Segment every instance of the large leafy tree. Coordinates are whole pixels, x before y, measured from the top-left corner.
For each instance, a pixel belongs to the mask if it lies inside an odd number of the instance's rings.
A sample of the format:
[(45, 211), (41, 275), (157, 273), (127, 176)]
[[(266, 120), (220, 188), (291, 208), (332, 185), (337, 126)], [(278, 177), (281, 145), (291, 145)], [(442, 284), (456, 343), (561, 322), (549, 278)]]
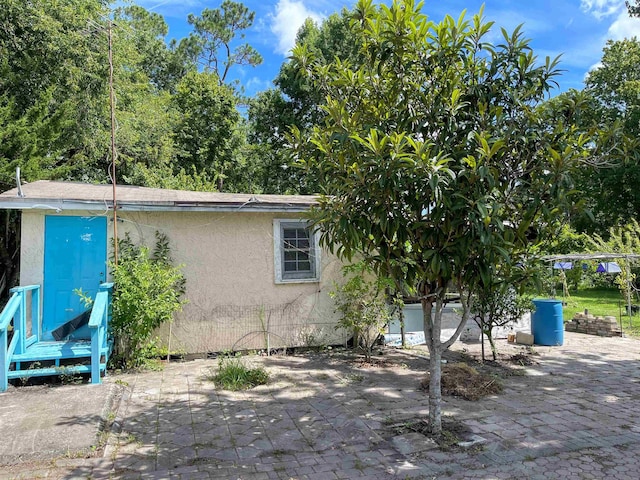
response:
[[(278, 75), (274, 81), (276, 88), (262, 92), (250, 100), (248, 113), (249, 125), (249, 141), (253, 146), (250, 153), (255, 156), (258, 167), (259, 184), (262, 191), (269, 193), (316, 193), (319, 187), (301, 171), (292, 167), (286, 134), (292, 126), (305, 130), (322, 121), (325, 114), (320, 107), (322, 100), (322, 92), (313, 85), (306, 76), (300, 74), (295, 58), (282, 64)], [(336, 59), (344, 60), (359, 58), (360, 42), (355, 31), (349, 28), (349, 11), (345, 9), (340, 14), (332, 14), (319, 25), (308, 19), (299, 30), (296, 39), (297, 45), (304, 45), (314, 56), (316, 62), (326, 64)]]
[(95, 98), (103, 91), (106, 69), (101, 68), (100, 59), (106, 52), (106, 42), (96, 45), (92, 36), (88, 34), (88, 25), (92, 19), (99, 17), (106, 12), (103, 3), (92, 0), (74, 0), (58, 5), (43, 1), (25, 2), (6, 0), (0, 11), (0, 184), (7, 186), (11, 184), (17, 166), (21, 166), (27, 180), (72, 176), (92, 153), (89, 131), (100, 128), (100, 120), (94, 108)]
[(240, 116), (236, 107), (237, 99), (231, 87), (219, 84), (217, 75), (205, 72), (190, 72), (181, 81), (173, 98), (174, 105), (178, 109), (180, 117), (175, 132), (175, 142), (178, 149), (177, 166), (187, 169), (194, 167), (199, 171), (206, 172), (215, 178), (220, 191), (229, 186), (228, 190), (233, 190), (233, 185), (225, 184), (225, 179), (235, 172), (238, 160), (238, 148), (241, 142), (239, 126)]
[[(319, 26), (310, 19), (306, 21), (297, 33), (296, 45), (303, 46), (314, 58), (317, 63), (328, 64), (336, 59), (343, 60), (355, 60), (360, 58), (361, 40), (358, 33), (349, 27), (350, 11), (343, 8), (340, 14), (333, 14), (324, 20)], [(300, 74), (299, 67), (294, 56), (289, 62), (284, 62), (274, 82), (290, 102), (298, 127), (309, 127), (320, 122), (325, 115), (320, 106), (323, 99), (322, 92), (315, 88), (304, 75)]]
[(246, 152), (254, 169), (255, 189), (260, 192), (281, 194), (290, 193), (298, 193), (305, 188), (302, 170), (293, 168), (288, 153), (288, 142), (286, 136), (291, 126), (296, 124), (296, 117), (290, 100), (284, 97), (281, 91), (277, 89), (269, 89), (259, 93), (249, 101), (247, 129), (247, 140), (249, 144)]
[[(425, 335), (430, 354), (429, 420), (434, 433), (441, 432), (441, 406), (440, 369), (442, 353), (456, 340), (470, 314), (469, 295), (477, 285), (491, 283), (497, 265), (515, 263), (532, 244), (542, 240), (548, 227), (570, 198), (571, 178), (569, 173), (581, 159), (585, 138), (577, 135), (570, 118), (551, 125), (537, 106), (544, 99), (558, 73), (556, 61), (539, 62), (519, 28), (510, 34), (502, 30), (503, 40), (495, 46), (488, 38), (492, 25), (479, 14), (468, 20), (463, 13), (457, 21), (448, 16), (439, 23), (431, 22), (411, 0), (395, 0), (389, 7), (361, 0), (352, 14), (350, 26), (362, 40), (360, 61), (315, 62), (313, 53), (300, 44), (293, 49), (294, 61), (323, 96), (324, 122), (313, 129), (309, 139), (299, 131), (292, 136), (302, 162), (324, 192), (315, 213), (323, 244), (345, 259), (360, 256), (382, 276), (404, 279), (416, 287), (423, 306)], [(441, 342), (441, 321), (445, 295), (452, 285), (460, 291), (462, 300), (462, 322), (450, 339)]]
[[(579, 92), (568, 92), (561, 97), (580, 106), (581, 113), (579, 119), (581, 127), (586, 130), (590, 129), (598, 131), (598, 141), (593, 144), (593, 156), (598, 160), (597, 165), (585, 168), (577, 178), (577, 188), (582, 192), (586, 205), (592, 214), (592, 217), (580, 216), (574, 217), (573, 223), (579, 230), (589, 232), (607, 232), (612, 226), (623, 225), (640, 214), (640, 193), (637, 186), (640, 181), (640, 42), (634, 38), (617, 41), (609, 41), (604, 49), (601, 64), (587, 75), (585, 91)], [(560, 116), (564, 115), (563, 108), (558, 109), (556, 105), (550, 105)]]
[(632, 1), (626, 1), (625, 3), (631, 16), (640, 16), (640, 0), (636, 0)]

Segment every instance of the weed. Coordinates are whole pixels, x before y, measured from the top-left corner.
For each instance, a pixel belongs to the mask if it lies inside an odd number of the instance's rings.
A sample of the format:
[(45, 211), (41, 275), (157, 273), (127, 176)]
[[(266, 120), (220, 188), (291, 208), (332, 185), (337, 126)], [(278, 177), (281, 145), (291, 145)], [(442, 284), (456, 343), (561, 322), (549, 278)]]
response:
[(452, 432), (447, 430), (443, 430), (441, 434), (441, 438), (439, 443), (441, 448), (445, 449), (450, 448), (458, 444), (460, 440), (456, 434)]
[(365, 469), (365, 465), (363, 463), (360, 459), (356, 459), (354, 463), (354, 468), (360, 471), (361, 472)]
[(220, 389), (236, 391), (248, 389), (260, 385), (266, 384), (269, 379), (269, 375), (263, 367), (251, 368), (247, 367), (240, 357), (220, 357), (218, 364), (218, 369), (216, 373), (211, 375), (210, 378)]
[(124, 387), (128, 387), (129, 385), (129, 383), (123, 380), (121, 380), (119, 379), (115, 381), (116, 384)]
[(361, 374), (357, 373), (349, 373), (343, 380), (344, 383), (358, 383), (363, 381), (365, 377)]
[(83, 383), (83, 377), (79, 374), (73, 372), (72, 367), (56, 367), (56, 372), (60, 379), (60, 382), (64, 385), (75, 385)]
[(144, 358), (140, 360), (141, 363), (139, 367), (140, 370), (151, 371), (163, 371), (165, 366), (164, 362), (157, 358)]
[[(35, 361), (30, 364), (27, 370), (35, 370), (41, 368), (41, 362), (37, 361)], [(30, 376), (26, 375), (28, 376), (20, 377), (19, 376), (20, 383), (21, 381), (22, 386), (26, 386), (29, 380)]]
[(109, 411), (106, 417), (105, 421), (107, 425), (110, 425), (115, 421), (116, 415), (114, 411)]
[(283, 449), (276, 449), (272, 451), (271, 450), (271, 455), (279, 459), (281, 459), (279, 458), (285, 455), (288, 455), (292, 453), (292, 451)]

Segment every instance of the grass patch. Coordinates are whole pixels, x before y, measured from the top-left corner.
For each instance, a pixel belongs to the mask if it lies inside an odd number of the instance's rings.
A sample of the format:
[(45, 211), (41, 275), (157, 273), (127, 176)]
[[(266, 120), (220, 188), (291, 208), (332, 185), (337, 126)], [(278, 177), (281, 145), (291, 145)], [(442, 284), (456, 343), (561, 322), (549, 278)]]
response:
[(221, 357), (218, 363), (218, 367), (217, 371), (213, 372), (210, 378), (215, 384), (219, 388), (226, 390), (236, 391), (249, 389), (267, 383), (269, 379), (269, 375), (263, 367), (252, 368), (248, 367), (240, 357)]
[(626, 313), (625, 303), (618, 289), (586, 289), (571, 293), (570, 297), (565, 298), (566, 305), (563, 309), (563, 315), (565, 320), (571, 320), (576, 313), (582, 313), (586, 308), (592, 315), (601, 316), (613, 315), (619, 318), (620, 306), (622, 307), (623, 313)]
[[(620, 313), (622, 313), (622, 327), (625, 335), (636, 337), (640, 337), (640, 314), (636, 313), (631, 316), (631, 327), (629, 324), (629, 317), (626, 311), (626, 300), (623, 299), (618, 289), (586, 289), (572, 292), (570, 297), (564, 299), (567, 304), (563, 309), (563, 317), (565, 321), (570, 321), (576, 313), (582, 313), (586, 309), (592, 314), (596, 316), (605, 316), (609, 315), (614, 316), (620, 321)], [(635, 305), (639, 302), (632, 300)]]

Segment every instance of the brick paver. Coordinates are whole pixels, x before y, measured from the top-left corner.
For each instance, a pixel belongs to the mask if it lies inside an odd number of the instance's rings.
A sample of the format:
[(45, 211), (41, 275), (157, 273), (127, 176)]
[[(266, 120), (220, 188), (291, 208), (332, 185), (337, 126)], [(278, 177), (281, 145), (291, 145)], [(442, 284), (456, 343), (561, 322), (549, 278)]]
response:
[[(29, 478), (36, 476), (55, 478), (139, 478), (291, 480), (422, 478), (481, 479), (525, 478), (564, 479), (636, 479), (640, 470), (640, 419), (640, 341), (623, 338), (603, 338), (567, 333), (563, 347), (535, 347), (537, 363), (504, 380), (504, 393), (474, 402), (444, 396), (443, 413), (458, 419), (485, 441), (481, 446), (452, 452), (421, 448), (419, 437), (408, 435), (401, 452), (385, 424), (428, 414), (428, 399), (418, 384), (428, 364), (423, 348), (387, 353), (388, 366), (364, 368), (337, 355), (319, 354), (251, 358), (266, 367), (273, 379), (268, 385), (237, 393), (217, 390), (205, 376), (216, 363), (209, 359), (170, 364), (162, 371), (108, 378), (110, 382), (127, 383), (116, 419), (117, 433), (112, 433), (102, 458), (70, 461), (20, 472), (0, 473), (0, 478)], [(499, 349), (507, 353), (520, 352), (523, 347), (499, 343)], [(453, 350), (477, 351), (478, 345), (457, 343)]]

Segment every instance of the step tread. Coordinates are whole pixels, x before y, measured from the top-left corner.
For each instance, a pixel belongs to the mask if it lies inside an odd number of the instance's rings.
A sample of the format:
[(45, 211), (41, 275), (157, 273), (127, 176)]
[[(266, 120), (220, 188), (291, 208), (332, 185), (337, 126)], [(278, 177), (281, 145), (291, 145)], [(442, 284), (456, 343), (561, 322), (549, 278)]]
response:
[[(21, 354), (13, 354), (11, 362), (20, 362), (44, 360), (50, 360), (76, 358), (83, 358), (91, 356), (91, 342), (87, 340), (71, 340), (63, 342), (47, 341), (38, 342), (28, 347), (25, 353)], [(103, 348), (103, 354), (107, 349)]]
[[(8, 379), (24, 378), (42, 376), (55, 376), (63, 374), (67, 375), (85, 373), (91, 373), (91, 365), (68, 365), (70, 366), (38, 368), (19, 370), (12, 370), (8, 372)], [(105, 364), (100, 364), (100, 368), (101, 372), (104, 372), (106, 367)]]

